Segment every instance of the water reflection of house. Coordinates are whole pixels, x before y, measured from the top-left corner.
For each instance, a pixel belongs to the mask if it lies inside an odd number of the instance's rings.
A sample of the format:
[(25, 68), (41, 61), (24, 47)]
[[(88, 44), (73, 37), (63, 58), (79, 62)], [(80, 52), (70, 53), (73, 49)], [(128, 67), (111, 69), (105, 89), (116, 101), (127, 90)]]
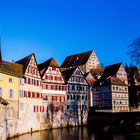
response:
[(125, 70), (123, 65), (120, 63), (112, 65), (111, 65), (105, 68), (105, 69), (100, 79), (95, 82), (93, 86), (93, 102), (94, 106), (98, 108), (99, 109), (108, 109), (114, 111), (128, 111), (129, 109), (128, 89), (127, 80), (127, 74)]

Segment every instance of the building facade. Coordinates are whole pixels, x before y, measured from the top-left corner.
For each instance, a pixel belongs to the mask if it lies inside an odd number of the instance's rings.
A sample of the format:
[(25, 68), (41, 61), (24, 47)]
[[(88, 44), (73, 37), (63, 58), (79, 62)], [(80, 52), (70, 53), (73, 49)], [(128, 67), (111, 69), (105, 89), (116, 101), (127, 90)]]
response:
[(87, 111), (87, 110), (89, 106), (89, 86), (86, 80), (85, 80), (83, 75), (79, 67), (74, 67), (76, 68), (73, 68), (63, 71), (63, 73), (66, 83), (68, 87), (67, 92), (67, 110), (69, 110), (73, 112), (79, 111), (83, 110), (81, 111)]
[[(105, 109), (110, 110), (114, 112), (127, 111), (129, 111), (129, 103), (128, 88), (128, 84), (126, 77), (127, 75), (122, 64), (120, 63), (113, 65), (106, 67), (106, 68), (102, 76), (99, 80), (94, 83), (93, 88), (93, 106), (98, 109)], [(123, 76), (121, 73), (121, 72), (124, 74)]]
[(16, 128), (18, 122), (17, 121), (17, 120), (19, 116), (19, 91), (20, 77), (22, 77), (22, 66), (17, 64), (12, 63), (4, 61), (1, 63), (0, 64), (0, 97), (7, 101), (8, 103), (6, 107), (1, 104), (0, 105), (0, 126), (2, 126), (1, 128), (5, 129), (0, 132), (4, 131), (5, 133), (2, 134), (4, 134), (6, 133), (7, 136), (13, 136), (18, 131), (14, 128)]
[[(49, 116), (50, 114), (53, 118), (53, 120), (50, 119), (49, 121), (51, 125), (50, 127), (56, 127), (60, 125), (56, 122), (59, 121), (55, 119), (56, 115), (58, 115), (58, 112), (62, 114), (66, 111), (66, 106), (67, 98), (66, 93), (67, 85), (66, 87), (65, 82), (61, 73), (60, 68), (55, 59), (52, 58), (40, 64), (39, 65), (39, 69), (41, 74), (42, 80), (42, 90), (44, 103), (46, 103), (47, 104), (46, 109)], [(59, 115), (58, 118), (60, 117)]]
[(45, 112), (45, 108), (42, 103), (42, 96), (41, 81), (41, 77), (38, 69), (37, 64), (36, 58), (34, 54), (31, 54), (20, 60), (15, 63), (22, 64), (23, 66), (23, 74), (24, 74), (20, 81), (20, 89), (19, 108), (19, 119), (20, 117), (18, 128), (18, 132), (21, 133), (38, 130), (42, 129), (41, 128), (41, 124), (42, 116)]
[(90, 51), (82, 53), (71, 55), (66, 57), (61, 66), (61, 67), (66, 68), (75, 67), (79, 66), (79, 67), (83, 74), (87, 73), (88, 72), (93, 68), (98, 68), (100, 67), (100, 63), (97, 57), (95, 52), (93, 51)]

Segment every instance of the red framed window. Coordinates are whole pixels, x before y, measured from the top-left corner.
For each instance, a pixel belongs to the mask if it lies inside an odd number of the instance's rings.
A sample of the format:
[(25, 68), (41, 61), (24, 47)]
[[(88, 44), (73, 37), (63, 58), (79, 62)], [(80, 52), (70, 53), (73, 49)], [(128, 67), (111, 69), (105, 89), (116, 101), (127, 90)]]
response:
[(52, 96), (52, 102), (54, 100), (54, 96)]
[(30, 84), (30, 78), (28, 78), (28, 84)]
[(58, 112), (58, 107), (56, 107), (56, 112)]
[(53, 80), (53, 76), (51, 76), (51, 80)]
[(45, 75), (45, 79), (48, 79), (48, 75)]
[(66, 97), (63, 97), (65, 103), (66, 100)]
[(26, 91), (24, 91), (24, 97), (26, 97)]
[(62, 97), (60, 95), (60, 103), (62, 101)]
[(28, 91), (28, 97), (31, 97), (31, 93), (32, 92)]
[(26, 83), (26, 77), (24, 80), (24, 83)]
[(34, 112), (38, 112), (38, 106), (34, 106), (33, 110)]
[(39, 98), (39, 93), (37, 91), (36, 96), (36, 98)]
[(48, 84), (46, 84), (46, 89), (48, 89)]
[(35, 96), (35, 93), (33, 91), (32, 93), (32, 98), (36, 97)]

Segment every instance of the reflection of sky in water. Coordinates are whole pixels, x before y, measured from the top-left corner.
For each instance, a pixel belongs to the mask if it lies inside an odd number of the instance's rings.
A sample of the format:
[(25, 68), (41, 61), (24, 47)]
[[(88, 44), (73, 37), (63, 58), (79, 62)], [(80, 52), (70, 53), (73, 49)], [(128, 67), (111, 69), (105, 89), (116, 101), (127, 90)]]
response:
[[(113, 135), (113, 136), (109, 134), (105, 133), (92, 133), (88, 131), (86, 127), (83, 128), (83, 129), (76, 127), (72, 128), (66, 129), (68, 128), (58, 129), (49, 130), (38, 132), (37, 132), (30, 134), (25, 134), (15, 138), (12, 138), (9, 140), (130, 140), (127, 136), (127, 139), (122, 135), (121, 134)], [(132, 139), (132, 138), (131, 136), (131, 140), (138, 140), (140, 139)]]

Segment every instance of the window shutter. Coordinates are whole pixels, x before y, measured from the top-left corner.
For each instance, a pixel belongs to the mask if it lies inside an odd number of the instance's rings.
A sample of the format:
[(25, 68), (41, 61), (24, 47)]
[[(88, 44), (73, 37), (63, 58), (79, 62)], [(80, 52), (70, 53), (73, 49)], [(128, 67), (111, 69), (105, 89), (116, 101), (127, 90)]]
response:
[(57, 76), (55, 76), (55, 80), (57, 80)]
[(35, 93), (33, 91), (32, 93), (32, 98), (36, 97), (35, 96)]
[(24, 97), (26, 97), (26, 91), (24, 91)]
[(48, 84), (46, 84), (46, 89), (48, 89)]
[(60, 103), (62, 101), (62, 97), (60, 95)]
[(53, 80), (53, 76), (51, 76), (51, 80)]
[(36, 112), (36, 107), (35, 105), (33, 111)]

